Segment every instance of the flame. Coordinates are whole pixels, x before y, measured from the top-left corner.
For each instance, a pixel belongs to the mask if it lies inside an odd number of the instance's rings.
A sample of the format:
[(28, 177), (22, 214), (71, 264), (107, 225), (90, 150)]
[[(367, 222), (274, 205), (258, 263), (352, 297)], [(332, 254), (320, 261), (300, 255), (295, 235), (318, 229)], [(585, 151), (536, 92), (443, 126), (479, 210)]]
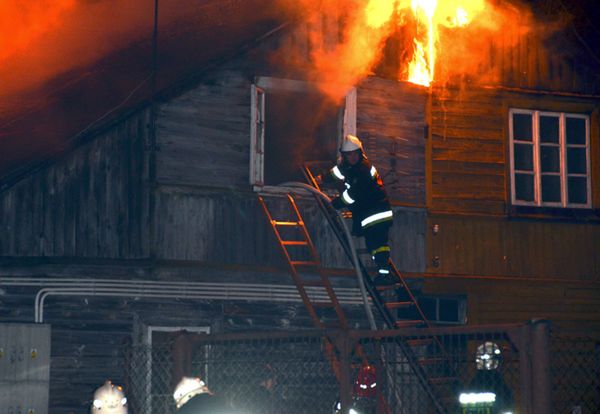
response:
[(465, 0), (461, 2), (454, 0), (412, 0), (411, 8), (417, 21), (417, 28), (421, 30), (414, 39), (415, 47), (412, 60), (409, 64), (408, 73), (408, 81), (419, 85), (429, 86), (434, 79), (436, 61), (439, 44), (439, 26), (444, 26), (452, 28), (458, 28), (467, 26), (473, 18), (483, 11), (485, 7), (484, 0)]

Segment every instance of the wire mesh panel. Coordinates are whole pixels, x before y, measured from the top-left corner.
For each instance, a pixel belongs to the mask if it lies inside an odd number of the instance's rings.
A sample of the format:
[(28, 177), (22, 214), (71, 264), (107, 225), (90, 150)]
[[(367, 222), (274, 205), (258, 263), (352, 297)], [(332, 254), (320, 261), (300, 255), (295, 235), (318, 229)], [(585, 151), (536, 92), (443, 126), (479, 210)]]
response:
[[(360, 340), (363, 347), (368, 353), (368, 360), (378, 368), (378, 390), (383, 394), (388, 407), (394, 413), (410, 414), (439, 413), (439, 406), (448, 413), (465, 412), (483, 412), (496, 413), (513, 412), (519, 404), (520, 393), (519, 370), (519, 353), (505, 333), (463, 334), (454, 335), (422, 336), (400, 336), (377, 339), (368, 338)], [(432, 341), (439, 341), (443, 348), (443, 355), (439, 352), (432, 353)], [(490, 400), (478, 400), (487, 396)], [(410, 359), (417, 361), (418, 367)]]
[[(348, 361), (350, 400), (356, 411), (363, 414), (376, 413), (424, 414), (441, 412), (456, 413), (484, 412), (495, 413), (514, 412), (519, 405), (520, 391), (519, 353), (510, 336), (500, 330), (496, 332), (475, 333), (447, 330), (434, 336), (395, 331), (361, 332), (339, 332), (335, 335), (360, 345), (361, 352), (355, 345)], [(276, 336), (258, 333), (226, 339), (217, 335), (202, 335), (193, 342), (191, 364), (187, 373), (203, 379), (215, 396), (219, 398), (231, 413), (333, 413), (335, 404), (340, 401), (341, 389), (332, 367), (342, 360), (340, 351), (326, 352), (324, 333), (308, 331), (306, 336), (280, 333)], [(135, 347), (128, 357), (130, 410), (133, 414), (170, 414), (175, 412), (173, 397), (173, 355), (168, 343), (151, 348)], [(373, 366), (371, 382), (365, 383), (364, 365)], [(493, 395), (493, 400), (472, 400), (483, 395)], [(459, 401), (461, 394), (470, 396), (471, 400)]]
[(338, 395), (338, 386), (329, 361), (324, 356), (322, 338), (277, 338), (277, 339), (210, 342), (196, 349), (194, 357), (194, 366), (195, 374), (205, 378), (211, 390), (225, 399), (234, 412), (255, 413), (306, 413), (329, 412)]
[(589, 338), (562, 336), (553, 336), (551, 342), (551, 371), (553, 388), (552, 394), (554, 413), (585, 414), (600, 413), (600, 341)]

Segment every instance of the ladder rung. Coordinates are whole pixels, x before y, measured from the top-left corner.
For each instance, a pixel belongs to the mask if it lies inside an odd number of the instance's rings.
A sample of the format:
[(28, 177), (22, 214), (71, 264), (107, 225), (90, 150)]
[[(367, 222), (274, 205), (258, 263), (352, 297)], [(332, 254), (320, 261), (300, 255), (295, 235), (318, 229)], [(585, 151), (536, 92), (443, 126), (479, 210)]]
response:
[(456, 381), (458, 379), (455, 377), (429, 377), (429, 382), (436, 385), (447, 384), (451, 383)]
[(308, 242), (306, 241), (293, 241), (289, 240), (291, 241), (282, 241), (283, 246), (284, 245), (295, 246), (299, 246), (308, 245)]
[(302, 224), (302, 222), (290, 221), (279, 221), (273, 220), (272, 223), (277, 226), (301, 226)]
[(425, 322), (421, 320), (399, 320), (395, 322), (395, 326), (399, 328), (406, 327), (413, 327), (423, 323)]
[(333, 308), (336, 306), (331, 302), (311, 302), (312, 306), (319, 308)]
[(308, 267), (313, 266), (317, 267), (319, 266), (319, 262), (311, 261), (291, 261), (290, 263), (294, 266), (298, 267), (299, 266)]
[(341, 329), (343, 328), (341, 324), (338, 322), (320, 322), (322, 326), (322, 328), (327, 329)]
[(409, 346), (419, 346), (430, 345), (435, 340), (432, 338), (420, 338), (416, 339), (410, 339), (406, 341)]
[(325, 283), (321, 280), (307, 280), (300, 282), (305, 286), (311, 286), (324, 287), (325, 285)]
[(414, 306), (414, 303), (410, 301), (406, 301), (408, 302), (389, 302), (385, 303), (385, 306), (389, 309), (407, 308), (411, 306)]
[(447, 359), (443, 357), (427, 357), (425, 358), (419, 359), (419, 363), (422, 365), (431, 365), (440, 363), (446, 361)]
[(375, 288), (379, 291), (383, 291), (393, 289), (399, 289), (403, 287), (402, 283), (398, 282), (398, 283), (388, 285), (384, 285), (378, 286)]

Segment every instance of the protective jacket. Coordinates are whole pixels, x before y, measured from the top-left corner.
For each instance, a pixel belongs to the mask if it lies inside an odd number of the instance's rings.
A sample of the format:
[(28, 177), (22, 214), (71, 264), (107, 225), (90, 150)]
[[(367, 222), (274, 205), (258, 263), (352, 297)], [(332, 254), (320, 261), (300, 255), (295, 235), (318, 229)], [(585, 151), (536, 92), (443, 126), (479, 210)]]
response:
[(381, 179), (376, 169), (363, 155), (357, 164), (351, 165), (343, 162), (333, 167), (330, 172), (332, 178), (343, 183), (345, 188), (342, 195), (333, 200), (332, 204), (337, 210), (346, 207), (353, 213), (353, 233), (360, 236), (365, 229), (375, 225), (384, 223), (391, 225), (393, 217), (388, 198)]

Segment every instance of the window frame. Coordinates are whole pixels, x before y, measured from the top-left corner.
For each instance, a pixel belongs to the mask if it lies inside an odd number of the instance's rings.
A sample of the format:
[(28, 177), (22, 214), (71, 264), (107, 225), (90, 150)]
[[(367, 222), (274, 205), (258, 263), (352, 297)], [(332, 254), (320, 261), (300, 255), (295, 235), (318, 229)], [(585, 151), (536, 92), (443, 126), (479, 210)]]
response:
[[(515, 108), (509, 108), (508, 114), (509, 124), (510, 182), (511, 204), (515, 206), (528, 206), (542, 208), (585, 209), (592, 209), (592, 179), (591, 162), (590, 115), (579, 113), (562, 112)], [(542, 173), (541, 164), (540, 120), (542, 116), (558, 117), (559, 123), (559, 142), (558, 140), (560, 170), (558, 174), (560, 178), (560, 186), (561, 202), (543, 202), (542, 197), (542, 175), (557, 175), (550, 173)], [(532, 149), (534, 184), (534, 201), (520, 200), (516, 198), (516, 186), (515, 155), (515, 143), (521, 143), (514, 136), (513, 114), (525, 114), (531, 116), (532, 128)], [(567, 150), (572, 147), (585, 148), (586, 152), (586, 174), (569, 174), (567, 170)], [(584, 119), (585, 123), (585, 145), (568, 144), (566, 140), (566, 118)], [(587, 200), (586, 204), (576, 203), (570, 203), (568, 199), (568, 178), (575, 176), (586, 177), (586, 188)]]
[[(319, 91), (319, 83), (280, 78), (259, 76), (251, 86), (251, 108), (250, 131), (250, 159), (249, 182), (255, 192), (280, 193), (288, 193), (290, 188), (279, 186), (264, 185), (264, 163), (265, 139), (269, 139), (265, 135), (266, 128), (265, 119), (265, 106), (269, 90), (274, 90), (296, 92), (304, 92)], [(343, 119), (343, 127), (341, 133), (338, 137), (338, 146), (342, 137), (348, 134), (356, 135), (356, 125), (357, 93), (356, 88), (352, 88), (346, 95)]]

